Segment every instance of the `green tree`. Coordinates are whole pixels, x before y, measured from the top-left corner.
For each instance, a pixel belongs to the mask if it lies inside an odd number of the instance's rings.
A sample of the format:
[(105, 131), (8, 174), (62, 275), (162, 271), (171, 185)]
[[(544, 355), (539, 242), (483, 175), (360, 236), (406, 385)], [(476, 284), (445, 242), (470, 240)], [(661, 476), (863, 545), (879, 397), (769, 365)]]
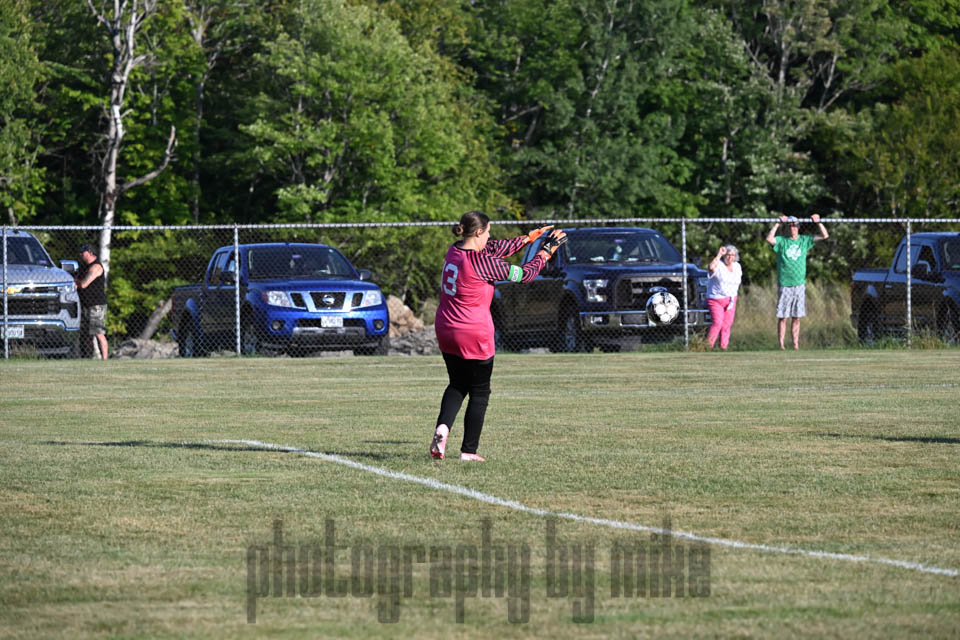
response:
[(102, 90), (96, 72), (103, 54), (95, 23), (86, 4), (68, 0), (30, 1), (34, 28), (33, 35), (39, 57), (47, 71), (44, 81), (36, 90), (44, 120), (37, 123), (45, 153), (39, 159), (46, 176), (45, 196), (37, 211), (36, 222), (46, 224), (73, 224), (95, 222), (99, 205), (93, 152), (98, 142), (99, 120), (98, 101), (102, 99)]
[[(270, 81), (251, 104), (247, 123), (239, 127), (251, 140), (243, 157), (250, 179), (272, 184), (276, 200), (275, 222), (336, 222), (416, 220), (453, 220), (470, 208), (492, 209), (509, 203), (497, 189), (497, 171), (482, 133), (484, 116), (458, 94), (458, 86), (446, 80), (446, 64), (428, 49), (413, 50), (392, 20), (364, 6), (349, 7), (339, 0), (305, 0), (296, 20), (255, 58)], [(432, 279), (410, 280), (430, 271), (443, 256), (434, 235), (414, 234), (400, 248), (374, 242), (352, 257), (371, 267), (374, 260), (391, 281), (386, 285), (402, 295), (433, 290)], [(420, 261), (430, 262), (431, 269), (419, 270)]]
[(112, 9), (104, 0), (98, 8), (92, 0), (87, 0), (91, 13), (101, 27), (108, 43), (110, 54), (106, 60), (106, 67), (101, 71), (107, 96), (103, 104), (104, 133), (99, 175), (101, 188), (100, 221), (103, 225), (99, 245), (99, 256), (103, 264), (105, 274), (109, 274), (112, 228), (115, 222), (118, 200), (125, 192), (152, 180), (165, 170), (169, 163), (176, 143), (176, 127), (171, 124), (165, 152), (155, 167), (133, 179), (125, 180), (118, 176), (120, 169), (119, 160), (129, 124), (125, 122), (132, 102), (127, 94), (134, 70), (159, 60), (148, 39), (144, 44), (144, 28), (158, 12), (158, 0), (145, 0), (141, 3), (114, 3)]
[(43, 68), (37, 54), (33, 37), (34, 25), (29, 13), (28, 0), (13, 0), (0, 4), (0, 85), (3, 89), (0, 93), (0, 204), (6, 211), (9, 224), (24, 223), (34, 214), (43, 192), (45, 174), (37, 161), (43, 150), (40, 140), (37, 113), (36, 89), (43, 77)]
[[(32, 10), (40, 55), (50, 71), (38, 93), (43, 105), (44, 165), (50, 178), (39, 218), (45, 223), (108, 223), (108, 231), (100, 236), (113, 250), (112, 225), (180, 223), (189, 221), (190, 181), (178, 172), (169, 134), (174, 127), (183, 129), (191, 113), (193, 86), (190, 82), (198, 57), (189, 36), (181, 2), (165, 2), (136, 6), (149, 11), (132, 19), (136, 25), (126, 23), (130, 13), (115, 16), (107, 6), (52, 0), (34, 3)], [(139, 258), (121, 242), (115, 255), (101, 248), (101, 258), (117, 267), (109, 280), (110, 333), (125, 334), (146, 306), (146, 314), (158, 303), (124, 275), (134, 273), (130, 262)], [(119, 44), (111, 37), (124, 25), (134, 28), (132, 53), (119, 50), (130, 45), (130, 40)], [(101, 217), (112, 192), (114, 218)], [(112, 26), (108, 29), (94, 15), (101, 9), (108, 12), (100, 16)], [(122, 93), (113, 79), (126, 73)], [(193, 140), (188, 137), (181, 149), (191, 153)], [(112, 191), (107, 188), (111, 172), (114, 177)]]
[(854, 127), (843, 149), (851, 162), (856, 180), (873, 198), (873, 210), (878, 215), (893, 217), (955, 217), (960, 197), (960, 50), (952, 47), (938, 49), (919, 58), (908, 58), (900, 62), (893, 71), (891, 81), (899, 98), (892, 104), (879, 104), (858, 114), (859, 127)]
[(640, 2), (511, 2), (476, 6), (483, 31), (476, 34), (476, 48), (468, 62), (475, 68), (478, 86), (498, 105), (498, 120), (504, 131), (502, 150), (511, 189), (534, 216), (589, 217), (647, 215), (693, 215), (700, 198), (685, 188), (692, 171), (691, 162), (676, 152), (687, 121), (673, 98), (683, 80), (680, 62), (685, 45), (694, 33), (695, 17), (686, 2), (647, 0)]
[(936, 51), (945, 46), (955, 46), (960, 44), (960, 2), (956, 0), (912, 0), (908, 2), (891, 3), (891, 8), (904, 19), (907, 33), (903, 45), (912, 54)]

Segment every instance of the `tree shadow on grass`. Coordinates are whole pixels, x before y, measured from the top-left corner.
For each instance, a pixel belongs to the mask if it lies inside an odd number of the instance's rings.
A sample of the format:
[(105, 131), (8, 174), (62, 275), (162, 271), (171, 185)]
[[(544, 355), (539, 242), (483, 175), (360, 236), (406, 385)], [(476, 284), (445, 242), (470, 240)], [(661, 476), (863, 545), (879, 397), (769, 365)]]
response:
[(822, 437), (826, 437), (850, 439), (870, 439), (891, 442), (905, 442), (927, 444), (960, 444), (960, 438), (944, 437), (903, 436), (881, 436), (877, 435), (871, 436), (831, 433), (819, 434)]
[(139, 440), (127, 441), (105, 441), (101, 442), (41, 441), (40, 444), (62, 446), (121, 447), (165, 448), (236, 452), (261, 452), (301, 454), (307, 452), (347, 458), (363, 458), (375, 460), (386, 460), (392, 458), (402, 458), (407, 456), (397, 453), (352, 452), (334, 451), (313, 451), (305, 449), (291, 450), (238, 443), (202, 443), (180, 442), (159, 442)]

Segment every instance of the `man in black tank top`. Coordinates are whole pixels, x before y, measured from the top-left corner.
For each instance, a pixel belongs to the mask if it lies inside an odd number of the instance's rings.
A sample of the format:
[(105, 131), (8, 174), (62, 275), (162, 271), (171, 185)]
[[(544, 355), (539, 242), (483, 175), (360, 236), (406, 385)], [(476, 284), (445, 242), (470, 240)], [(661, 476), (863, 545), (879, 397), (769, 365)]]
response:
[(96, 357), (104, 359), (108, 358), (108, 345), (105, 333), (105, 326), (107, 303), (105, 292), (105, 273), (102, 265), (96, 254), (94, 245), (84, 245), (80, 246), (80, 269), (76, 277), (76, 281), (82, 313), (80, 346), (82, 356), (89, 356), (91, 343), (89, 336), (93, 336), (97, 347)]

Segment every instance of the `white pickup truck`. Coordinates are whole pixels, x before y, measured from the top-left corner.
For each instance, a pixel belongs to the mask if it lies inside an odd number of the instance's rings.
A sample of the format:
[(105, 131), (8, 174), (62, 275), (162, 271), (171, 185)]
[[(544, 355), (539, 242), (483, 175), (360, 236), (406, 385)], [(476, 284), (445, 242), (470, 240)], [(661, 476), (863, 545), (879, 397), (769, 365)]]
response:
[(21, 351), (32, 349), (38, 354), (68, 356), (75, 354), (81, 319), (80, 305), (73, 274), (79, 269), (78, 261), (64, 259), (57, 268), (38, 238), (29, 232), (7, 228), (0, 249), (0, 351), (1, 358), (5, 341), (8, 350)]

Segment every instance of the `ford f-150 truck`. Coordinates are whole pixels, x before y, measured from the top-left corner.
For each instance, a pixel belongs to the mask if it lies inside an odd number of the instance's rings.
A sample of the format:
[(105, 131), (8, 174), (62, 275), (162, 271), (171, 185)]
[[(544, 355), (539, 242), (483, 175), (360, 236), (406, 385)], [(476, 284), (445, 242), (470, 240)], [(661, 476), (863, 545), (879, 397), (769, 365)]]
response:
[[(617, 227), (613, 228), (583, 228), (566, 230), (568, 239), (537, 277), (528, 284), (497, 283), (491, 307), (498, 347), (543, 345), (557, 351), (586, 351), (596, 346), (606, 351), (633, 348), (644, 342), (663, 341), (684, 332), (683, 314), (670, 326), (656, 326), (649, 321), (645, 305), (655, 287), (665, 287), (683, 305), (683, 266), (681, 253), (660, 233), (649, 228)], [(687, 274), (688, 323), (699, 330), (710, 324), (710, 318), (705, 299), (708, 273), (703, 269), (688, 263)], [(523, 256), (523, 262), (530, 261), (539, 249), (540, 240), (529, 244)]]
[[(181, 357), (200, 356), (217, 349), (235, 349), (236, 329), (239, 320), (241, 354), (284, 352), (294, 355), (304, 355), (315, 351), (352, 349), (359, 355), (386, 354), (389, 344), (389, 316), (384, 296), (377, 285), (368, 281), (371, 275), (367, 269), (357, 270), (342, 253), (330, 246), (304, 243), (239, 244), (239, 271), (236, 267), (234, 246), (225, 246), (216, 250), (210, 260), (202, 283), (174, 289), (171, 315)], [(237, 300), (239, 294), (239, 318)]]
[(73, 274), (78, 270), (78, 262), (74, 260), (62, 260), (58, 269), (38, 239), (32, 233), (8, 228), (5, 235), (6, 251), (5, 280), (1, 281), (3, 299), (0, 303), (0, 340), (5, 334), (15, 349), (26, 344), (42, 355), (70, 355), (75, 353), (80, 325), (80, 306)]
[[(960, 334), (960, 233), (911, 233), (909, 257), (911, 284), (911, 308), (912, 324), (915, 329), (931, 331), (948, 342), (956, 342)], [(884, 269), (861, 269), (854, 273), (851, 290), (851, 320), (861, 341), (869, 342), (883, 334), (904, 334), (907, 326), (907, 287), (908, 257), (906, 237), (900, 242), (890, 266)]]

